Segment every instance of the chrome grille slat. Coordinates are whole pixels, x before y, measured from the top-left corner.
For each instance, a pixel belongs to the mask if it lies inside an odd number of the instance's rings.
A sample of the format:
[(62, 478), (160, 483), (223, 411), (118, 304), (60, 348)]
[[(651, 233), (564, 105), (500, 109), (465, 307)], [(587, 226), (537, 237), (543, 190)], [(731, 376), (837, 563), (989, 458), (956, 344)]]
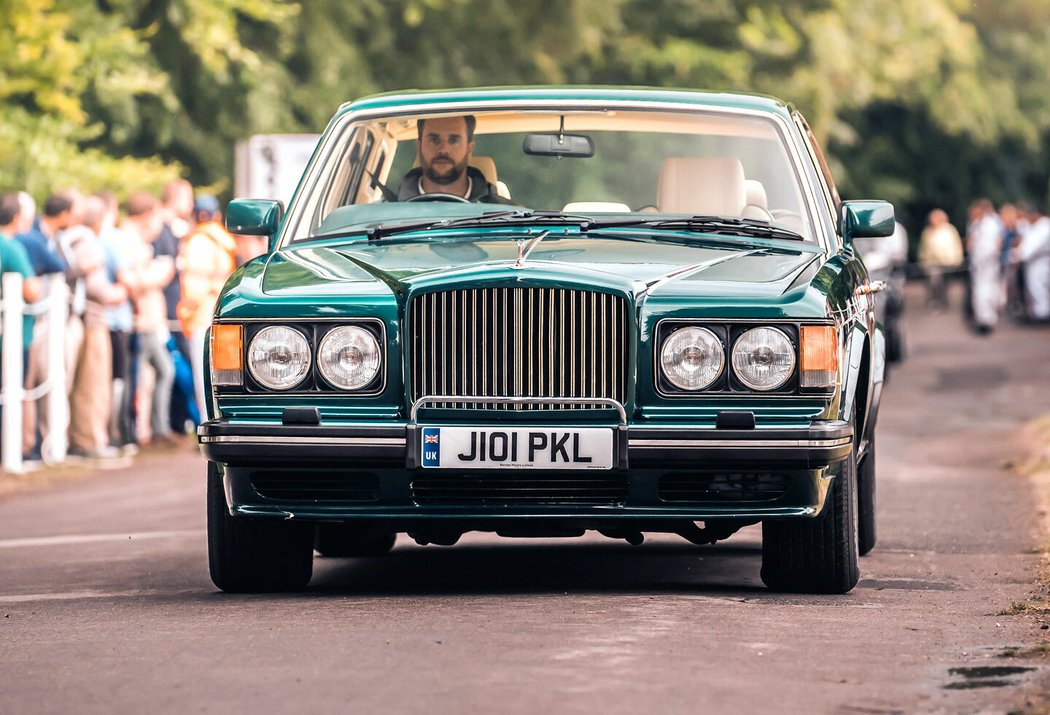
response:
[(567, 387), (567, 396), (572, 397), (581, 396), (577, 387), (578, 373), (578, 365), (579, 355), (577, 351), (577, 341), (572, 338), (578, 334), (577, 320), (580, 316), (577, 294), (573, 291), (568, 291), (568, 316), (569, 326), (567, 346), (569, 353), (568, 363), (569, 367), (569, 373)]
[[(435, 395), (449, 396), (607, 398), (625, 403), (628, 320), (625, 298), (600, 292), (555, 288), (497, 288), (465, 289), (425, 294), (415, 297), (409, 313), (413, 321), (411, 367), (412, 401)], [(540, 410), (581, 409), (580, 405), (543, 404), (509, 400), (505, 403), (443, 402), (431, 406), (441, 409)], [(609, 409), (605, 405), (585, 403), (584, 408)]]
[(504, 347), (502, 351), (503, 361), (501, 374), (502, 376), (502, 395), (509, 395), (509, 386), (508, 379), (510, 371), (509, 366), (509, 355), (511, 351), (509, 341), (509, 314), (508, 297), (509, 289), (502, 289), (500, 298), (501, 298), (502, 327), (503, 339), (502, 344)]
[[(491, 396), (488, 387), (488, 367), (491, 362), (489, 355), (485, 351), (485, 345), (482, 345), (482, 395), (487, 396)], [(482, 320), (481, 325), (484, 335), (484, 343), (491, 345), (489, 338), (488, 307), (488, 301), (482, 299)], [(418, 391), (417, 396), (421, 396), (427, 393), (425, 389)]]
[[(472, 324), (472, 340), (468, 343), (467, 348), (470, 352), (470, 358), (471, 394), (477, 395), (477, 370), (478, 344), (477, 346), (478, 327), (476, 323)], [(477, 315), (477, 290), (470, 290), (471, 302), (471, 306), (470, 315)], [(475, 407), (475, 404), (470, 404), (471, 408)]]
[[(449, 291), (449, 295), (451, 303), (451, 308), (449, 312), (451, 319), (451, 334), (453, 349), (448, 354), (451, 359), (451, 370), (449, 371), (452, 392), (447, 394), (459, 394), (457, 383), (460, 373), (457, 367), (458, 358), (461, 352), (455, 347), (459, 337), (458, 332), (457, 311), (457, 303), (458, 291)], [(453, 403), (453, 407), (458, 407), (457, 403)]]
[(591, 299), (591, 311), (590, 320), (595, 342), (595, 348), (591, 355), (591, 373), (590, 377), (591, 387), (591, 394), (602, 397), (601, 382), (601, 375), (607, 370), (606, 357), (602, 350), (601, 316), (600, 312), (601, 304), (596, 294)]
[[(448, 354), (447, 345), (447, 339), (448, 331), (442, 328), (441, 333), (441, 342), (442, 348), (441, 353), (443, 358), (447, 358)], [(441, 371), (441, 380), (442, 394), (448, 395), (448, 380), (449, 370), (445, 369)], [(441, 313), (444, 317), (448, 315), (448, 293), (442, 293)]]

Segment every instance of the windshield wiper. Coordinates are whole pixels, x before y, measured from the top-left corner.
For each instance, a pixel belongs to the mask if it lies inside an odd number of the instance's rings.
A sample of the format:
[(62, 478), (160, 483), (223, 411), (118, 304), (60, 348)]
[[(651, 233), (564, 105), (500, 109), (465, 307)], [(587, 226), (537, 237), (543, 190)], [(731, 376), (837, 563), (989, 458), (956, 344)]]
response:
[(507, 221), (526, 216), (532, 212), (521, 209), (514, 209), (485, 213), (481, 215), (454, 219), (449, 218), (411, 223), (395, 224), (390, 225), (378, 224), (369, 227), (364, 231), (369, 240), (375, 240), (397, 234), (430, 229), (478, 225), (486, 225), (487, 223)]
[(695, 230), (721, 235), (729, 235), (776, 238), (799, 241), (805, 240), (803, 236), (791, 230), (770, 224), (764, 221), (754, 219), (699, 215), (695, 216), (653, 221), (650, 225), (654, 228), (659, 228)]
[(589, 215), (566, 213), (559, 211), (522, 209), (514, 210), (484, 214), (478, 217), (466, 217), (452, 221), (451, 225), (455, 226), (494, 223), (522, 224), (543, 223), (586, 224), (594, 219)]
[(628, 227), (651, 227), (657, 229), (678, 229), (724, 235), (776, 238), (797, 241), (804, 240), (803, 236), (793, 231), (755, 219), (699, 215), (688, 217), (666, 218), (595, 218), (589, 215), (518, 208), (489, 212), (476, 216), (430, 220), (411, 223), (378, 224), (362, 229), (314, 235), (310, 238), (339, 238), (364, 233), (369, 240), (376, 240), (393, 235), (431, 229), (457, 228), (497, 224), (510, 225), (556, 224), (575, 225), (581, 233), (611, 228)]
[[(519, 208), (485, 213), (475, 216), (412, 223), (387, 225), (379, 224), (366, 228), (365, 233), (369, 240), (375, 240), (392, 235), (430, 229), (458, 228), (496, 224), (513, 225), (523, 225), (556, 223), (579, 224), (582, 231), (585, 225), (592, 221), (591, 217), (579, 214), (571, 214), (555, 211), (539, 211)], [(327, 234), (323, 237), (336, 237), (349, 234)]]

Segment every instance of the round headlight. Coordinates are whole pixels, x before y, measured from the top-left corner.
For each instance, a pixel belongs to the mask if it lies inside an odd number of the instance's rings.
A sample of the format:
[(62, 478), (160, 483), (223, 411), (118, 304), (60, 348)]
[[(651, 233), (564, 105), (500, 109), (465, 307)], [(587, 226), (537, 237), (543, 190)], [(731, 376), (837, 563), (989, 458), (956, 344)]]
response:
[(342, 326), (330, 330), (321, 341), (318, 353), (318, 367), (324, 379), (337, 388), (349, 390), (361, 389), (371, 383), (380, 370), (381, 364), (380, 346), (372, 333), (365, 329), (357, 326)]
[(671, 333), (663, 343), (660, 356), (661, 368), (666, 379), (679, 389), (693, 391), (706, 389), (721, 375), (725, 361), (725, 354), (721, 342), (713, 332), (705, 328), (695, 327), (683, 327)]
[(305, 378), (309, 371), (311, 363), (311, 356), (309, 343), (302, 333), (292, 328), (284, 326), (272, 326), (261, 329), (249, 343), (247, 365), (250, 373), (254, 380), (264, 387), (275, 390), (286, 390), (296, 386)]
[(777, 389), (786, 383), (793, 373), (796, 360), (794, 347), (788, 337), (781, 330), (767, 327), (759, 327), (746, 331), (735, 342), (732, 353), (732, 363), (734, 374), (744, 385), (754, 390), (765, 391)]

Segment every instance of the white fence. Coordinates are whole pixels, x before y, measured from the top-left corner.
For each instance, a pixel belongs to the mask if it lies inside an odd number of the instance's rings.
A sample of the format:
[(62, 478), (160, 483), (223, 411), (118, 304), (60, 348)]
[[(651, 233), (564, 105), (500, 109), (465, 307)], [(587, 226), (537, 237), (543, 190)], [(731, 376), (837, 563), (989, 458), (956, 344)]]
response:
[[(68, 315), (68, 288), (62, 276), (44, 278), (46, 298), (28, 306), (23, 299), (23, 277), (16, 273), (3, 273), (0, 285), (0, 343), (2, 350), (0, 361), (0, 403), (3, 407), (0, 423), (0, 449), (3, 471), (21, 474), (24, 470), (22, 449), (23, 435), (23, 402), (47, 397), (47, 428), (41, 448), (43, 462), (57, 465), (65, 460), (68, 446), (69, 407), (66, 374), (65, 340)], [(46, 343), (48, 374), (40, 385), (28, 391), (24, 389), (23, 340), (23, 315), (48, 315)]]

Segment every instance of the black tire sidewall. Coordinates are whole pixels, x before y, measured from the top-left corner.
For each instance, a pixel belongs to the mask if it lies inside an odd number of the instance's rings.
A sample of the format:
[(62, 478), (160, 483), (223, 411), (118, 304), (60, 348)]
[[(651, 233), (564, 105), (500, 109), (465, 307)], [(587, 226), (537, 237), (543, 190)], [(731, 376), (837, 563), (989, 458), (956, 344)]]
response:
[(223, 591), (239, 593), (287, 591), (299, 590), (306, 586), (312, 576), (313, 542), (314, 528), (312, 524), (291, 523), (266, 519), (236, 518), (231, 515), (227, 506), (223, 479), (216, 464), (208, 462), (207, 504), (209, 569), (213, 583)]

